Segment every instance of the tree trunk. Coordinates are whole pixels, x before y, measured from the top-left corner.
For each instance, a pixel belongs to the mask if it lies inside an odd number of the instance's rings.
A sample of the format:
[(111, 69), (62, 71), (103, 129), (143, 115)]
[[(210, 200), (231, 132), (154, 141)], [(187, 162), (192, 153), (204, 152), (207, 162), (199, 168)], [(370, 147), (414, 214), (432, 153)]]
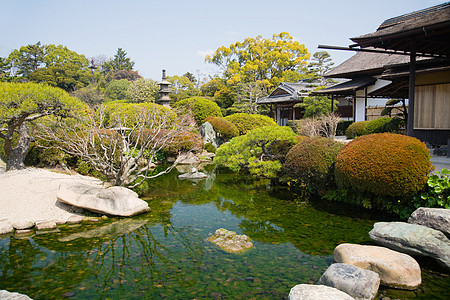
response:
[(28, 133), (28, 130), (26, 126), (26, 122), (23, 122), (19, 128), (19, 137), (18, 142), (16, 147), (12, 149), (7, 157), (6, 170), (19, 170), (25, 168), (24, 161), (25, 157), (29, 147), (31, 141), (31, 137)]

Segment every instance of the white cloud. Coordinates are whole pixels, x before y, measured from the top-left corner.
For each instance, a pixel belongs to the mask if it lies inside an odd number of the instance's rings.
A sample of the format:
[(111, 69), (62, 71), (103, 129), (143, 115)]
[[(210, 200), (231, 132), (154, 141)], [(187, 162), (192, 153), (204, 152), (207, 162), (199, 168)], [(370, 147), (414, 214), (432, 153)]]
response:
[(213, 55), (215, 51), (211, 49), (206, 49), (208, 50), (198, 50), (196, 53), (198, 56), (205, 57), (208, 55)]

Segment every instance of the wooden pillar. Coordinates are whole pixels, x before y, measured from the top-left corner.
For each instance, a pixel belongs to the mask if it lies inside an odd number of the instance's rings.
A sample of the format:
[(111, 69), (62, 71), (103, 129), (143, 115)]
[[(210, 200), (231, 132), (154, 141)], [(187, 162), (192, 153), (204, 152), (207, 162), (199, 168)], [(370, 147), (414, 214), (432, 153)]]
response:
[(353, 122), (356, 122), (356, 93), (355, 91), (352, 95), (353, 111)]
[(414, 136), (414, 117), (415, 113), (414, 112), (415, 94), (416, 60), (416, 43), (414, 39), (411, 42), (410, 64), (409, 87), (409, 95), (408, 110), (407, 131), (407, 135), (410, 136)]
[(367, 120), (367, 103), (368, 99), (367, 98), (367, 87), (365, 87), (365, 97), (364, 95), (365, 99), (364, 97), (365, 102), (364, 113), (364, 120)]

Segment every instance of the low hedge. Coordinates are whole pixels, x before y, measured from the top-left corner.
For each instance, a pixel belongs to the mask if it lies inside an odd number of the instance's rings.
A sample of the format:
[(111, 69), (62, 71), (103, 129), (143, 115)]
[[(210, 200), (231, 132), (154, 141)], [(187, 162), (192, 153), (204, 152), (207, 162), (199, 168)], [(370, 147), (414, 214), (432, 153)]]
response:
[(349, 126), (346, 131), (345, 134), (348, 139), (353, 139), (359, 136), (361, 136), (365, 134), (365, 128), (369, 122), (370, 121), (357, 121), (359, 122), (355, 122), (350, 125)]
[(364, 135), (375, 133), (381, 133), (386, 132), (385, 129), (384, 125), (388, 123), (393, 119), (389, 117), (383, 117), (368, 122), (364, 128)]
[(236, 126), (231, 122), (222, 117), (209, 117), (205, 119), (205, 122), (209, 122), (213, 127), (217, 134), (222, 138), (226, 140), (239, 135), (239, 132)]
[(265, 116), (257, 114), (237, 113), (232, 115), (226, 116), (225, 119), (229, 121), (235, 125), (239, 131), (239, 135), (243, 135), (252, 130), (258, 128), (268, 126), (278, 126), (276, 122), (272, 118)]
[(192, 113), (194, 118), (198, 125), (202, 124), (206, 118), (211, 117), (223, 117), (219, 106), (214, 102), (205, 98), (199, 97), (193, 97), (191, 98), (184, 99), (177, 102), (173, 105), (176, 108), (180, 108), (187, 112), (189, 109)]

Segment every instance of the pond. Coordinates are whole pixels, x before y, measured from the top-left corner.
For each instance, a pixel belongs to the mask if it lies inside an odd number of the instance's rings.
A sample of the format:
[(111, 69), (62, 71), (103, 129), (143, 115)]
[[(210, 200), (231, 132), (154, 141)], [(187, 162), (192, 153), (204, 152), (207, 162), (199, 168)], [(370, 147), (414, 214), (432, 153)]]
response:
[[(265, 180), (257, 180), (233, 174), (210, 171), (210, 177), (198, 183), (177, 180), (176, 171), (149, 182), (149, 191), (145, 199), (152, 209), (151, 213), (126, 219), (110, 218), (99, 223), (88, 223), (60, 226), (56, 232), (37, 234), (28, 237), (0, 236), (0, 288), (23, 293), (35, 299), (255, 299), (285, 299), (291, 287), (301, 283), (315, 283), (333, 260), (333, 250), (340, 243), (372, 244), (368, 234), (375, 221), (386, 220), (386, 216), (337, 203), (323, 203), (314, 199), (307, 201), (301, 193), (293, 193), (284, 188), (274, 188)], [(384, 288), (380, 294), (393, 298), (412, 299), (447, 298), (450, 281), (448, 276), (432, 270), (423, 269), (423, 285), (418, 291), (398, 291)], [(206, 239), (219, 228), (224, 228), (248, 235), (254, 243), (254, 248), (239, 254), (226, 253)]]

